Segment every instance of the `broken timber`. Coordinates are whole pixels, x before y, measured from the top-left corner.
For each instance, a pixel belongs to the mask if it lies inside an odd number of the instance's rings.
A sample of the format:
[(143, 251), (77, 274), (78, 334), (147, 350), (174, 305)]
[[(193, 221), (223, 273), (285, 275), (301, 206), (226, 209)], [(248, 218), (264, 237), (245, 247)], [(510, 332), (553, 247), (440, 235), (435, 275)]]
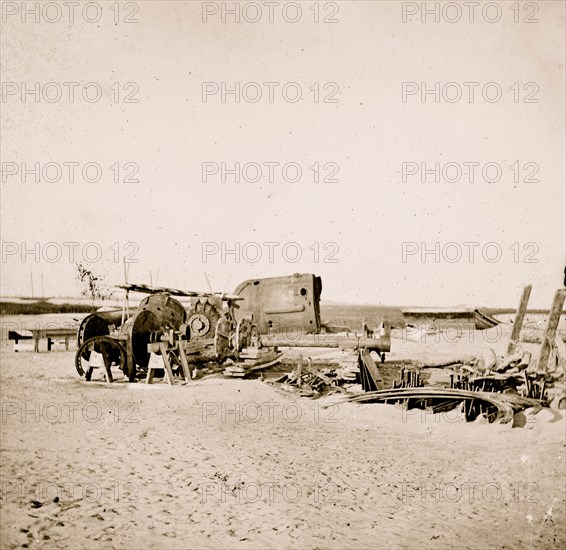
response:
[(366, 349), (358, 351), (358, 364), (360, 372), (361, 384), (364, 392), (376, 391), (382, 389), (382, 380), (377, 367), (371, 356), (369, 351)]
[(516, 313), (511, 336), (507, 351), (507, 355), (511, 355), (515, 353), (516, 347), (520, 337), (520, 334), (528, 303), (532, 288), (532, 285), (528, 285), (523, 288), (521, 299)]
[(555, 345), (556, 332), (560, 317), (566, 298), (566, 289), (558, 289), (554, 296), (553, 302), (547, 324), (542, 341), (540, 355), (538, 363), (538, 369), (542, 371), (548, 370), (548, 362), (551, 351)]

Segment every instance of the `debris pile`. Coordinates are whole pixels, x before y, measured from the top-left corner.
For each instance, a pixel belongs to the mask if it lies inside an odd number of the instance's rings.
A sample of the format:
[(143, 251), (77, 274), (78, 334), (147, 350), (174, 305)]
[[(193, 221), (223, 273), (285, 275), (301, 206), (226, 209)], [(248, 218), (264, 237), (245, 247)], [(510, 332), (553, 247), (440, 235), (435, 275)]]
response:
[(302, 397), (306, 397), (317, 398), (323, 395), (338, 391), (345, 392), (344, 384), (350, 384), (356, 380), (356, 373), (350, 369), (330, 368), (323, 369), (327, 372), (322, 372), (312, 365), (312, 361), (310, 357), (305, 362), (301, 356), (293, 371), (284, 375), (278, 379), (268, 382), (271, 385), (284, 391), (297, 394)]
[[(565, 365), (559, 354), (555, 354), (551, 365), (542, 366), (539, 361), (533, 359), (531, 352), (522, 350), (519, 345), (513, 354), (498, 358), (491, 348), (484, 350), (481, 356), (473, 359), (457, 361), (447, 361), (443, 364), (419, 364), (418, 369), (421, 373), (428, 369), (442, 369), (448, 376), (450, 388), (474, 391), (483, 391), (501, 393), (514, 393), (528, 398), (537, 399), (545, 405), (549, 405), (557, 391), (551, 391), (563, 384), (566, 374)], [(400, 384), (401, 387), (408, 384)], [(441, 386), (447, 384), (435, 384)]]

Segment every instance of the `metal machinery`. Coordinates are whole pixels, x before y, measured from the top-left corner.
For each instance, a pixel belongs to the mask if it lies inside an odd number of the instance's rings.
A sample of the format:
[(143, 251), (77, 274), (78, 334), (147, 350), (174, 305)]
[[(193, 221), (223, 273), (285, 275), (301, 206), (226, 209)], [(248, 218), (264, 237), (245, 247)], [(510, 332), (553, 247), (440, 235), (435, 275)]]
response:
[(222, 316), (222, 301), (219, 297), (213, 296), (202, 296), (194, 300), (188, 313), (187, 323), (190, 328), (193, 339), (198, 338), (204, 338), (209, 337), (214, 334), (215, 328), (218, 321)]
[[(119, 286), (127, 292), (123, 311), (100, 312), (86, 316), (79, 327), (75, 364), (78, 374), (90, 380), (94, 366), (105, 367), (108, 381), (112, 380), (111, 367), (117, 364), (131, 382), (135, 381), (139, 371), (147, 371), (151, 352), (163, 356), (164, 365), (179, 369), (188, 380), (192, 373), (191, 364), (209, 360), (221, 362), (229, 357), (238, 358), (238, 354), (245, 348), (253, 344), (257, 346), (261, 345), (256, 329), (249, 318), (243, 317), (236, 324), (233, 314), (240, 297), (220, 294), (192, 292), (175, 289), (128, 284)], [(130, 312), (127, 306), (129, 291), (148, 293), (138, 307)], [(173, 296), (190, 297), (192, 301), (189, 311)], [(95, 363), (101, 360), (103, 364)]]
[[(289, 276), (247, 280), (240, 284), (233, 293), (245, 299), (235, 314), (237, 319), (247, 317), (252, 319), (263, 338), (264, 345), (279, 347), (320, 347), (350, 349), (365, 349), (376, 352), (380, 356), (381, 362), (385, 362), (385, 353), (391, 350), (390, 324), (384, 321), (378, 329), (372, 330), (364, 323), (360, 336), (330, 334), (329, 326), (321, 324), (320, 309), (320, 298), (322, 290), (322, 282), (320, 277), (313, 274), (296, 274)], [(331, 332), (343, 332), (341, 327), (333, 327), (340, 329)]]
[[(320, 277), (310, 274), (296, 274), (291, 276), (248, 280), (239, 285), (233, 295), (187, 291), (169, 288), (129, 284), (117, 286), (127, 291), (123, 309), (89, 315), (82, 322), (78, 331), (78, 348), (75, 359), (76, 371), (90, 381), (94, 366), (105, 367), (107, 381), (111, 381), (111, 366), (118, 365), (130, 381), (135, 381), (139, 371), (148, 371), (151, 354), (161, 355), (166, 372), (178, 369), (188, 381), (192, 376), (191, 365), (211, 361), (221, 363), (229, 357), (238, 363), (233, 374), (238, 376), (253, 369), (265, 367), (278, 357), (278, 347), (320, 347), (350, 349), (364, 349), (377, 352), (383, 362), (391, 345), (389, 324), (383, 322), (379, 330), (371, 331), (364, 323), (362, 335), (322, 333), (319, 306), (322, 285)], [(129, 310), (129, 291), (148, 294), (135, 309)], [(192, 299), (188, 309), (173, 296)]]
[(233, 293), (245, 299), (239, 310), (235, 312), (237, 320), (250, 315), (262, 335), (271, 332), (284, 332), (290, 329), (299, 330), (304, 334), (317, 334), (321, 332), (320, 310), (319, 305), (322, 288), (321, 278), (312, 274), (296, 274), (289, 276), (247, 280), (241, 283)]

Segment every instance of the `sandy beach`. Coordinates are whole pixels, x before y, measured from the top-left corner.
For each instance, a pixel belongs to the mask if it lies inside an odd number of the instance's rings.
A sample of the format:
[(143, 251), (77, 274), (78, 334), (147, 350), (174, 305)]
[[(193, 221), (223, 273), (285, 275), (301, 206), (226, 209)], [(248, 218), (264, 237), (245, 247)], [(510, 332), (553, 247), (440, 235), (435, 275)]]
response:
[[(415, 410), (405, 411), (392, 405), (341, 403), (338, 393), (314, 401), (283, 393), (259, 380), (237, 380), (212, 377), (170, 387), (165, 384), (127, 384), (121, 379), (109, 386), (99, 373), (90, 384), (79, 378), (73, 367), (74, 351), (55, 350), (48, 353), (13, 352), (11, 343), (3, 341), (1, 366), (2, 434), (1, 453), (2, 491), (2, 548), (358, 548), (560, 548), (566, 541), (566, 508), (564, 480), (565, 424), (563, 411), (543, 410), (520, 428), (497, 424), (465, 423), (457, 412), (435, 415)], [(438, 343), (394, 340), (385, 367), (407, 357), (441, 357)], [(315, 362), (336, 360), (347, 363), (355, 357), (339, 351), (311, 350)], [(471, 353), (482, 343), (482, 338), (441, 348), (447, 353)]]

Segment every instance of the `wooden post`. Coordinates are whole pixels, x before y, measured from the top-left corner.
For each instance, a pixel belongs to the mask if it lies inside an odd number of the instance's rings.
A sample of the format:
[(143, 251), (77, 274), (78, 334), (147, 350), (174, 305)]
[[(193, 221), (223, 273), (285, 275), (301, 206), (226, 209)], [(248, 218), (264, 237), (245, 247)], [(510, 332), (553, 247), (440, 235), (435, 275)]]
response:
[(520, 334), (532, 288), (532, 285), (528, 285), (523, 288), (521, 299), (516, 313), (512, 331), (507, 351), (507, 355), (511, 355), (515, 352), (517, 343), (520, 338)]
[(538, 369), (541, 371), (547, 371), (548, 367), (548, 361), (551, 350), (555, 344), (556, 332), (566, 297), (566, 289), (558, 289), (555, 293), (546, 328), (543, 337), (538, 365)]
[(364, 387), (364, 391), (371, 391), (383, 389), (382, 386), (382, 380), (378, 369), (370, 353), (367, 349), (361, 349), (358, 353), (358, 363), (360, 367), (360, 373), (363, 379), (362, 386)]
[(104, 365), (106, 381), (109, 383), (113, 383), (113, 379), (111, 371), (111, 363), (109, 354), (109, 350), (107, 349), (106, 344), (101, 344), (101, 353), (102, 351)]
[(159, 345), (165, 370), (165, 376), (169, 385), (173, 385), (173, 375), (169, 358), (167, 352), (167, 344), (161, 341)]
[(131, 338), (128, 338), (126, 344), (126, 355), (127, 371), (128, 381), (133, 384), (136, 380), (136, 365), (135, 361), (133, 357), (133, 350), (131, 342)]
[(182, 366), (185, 381), (189, 382), (192, 379), (193, 373), (191, 364), (188, 362), (184, 347), (183, 346), (184, 341), (179, 341), (178, 346), (179, 354)]

